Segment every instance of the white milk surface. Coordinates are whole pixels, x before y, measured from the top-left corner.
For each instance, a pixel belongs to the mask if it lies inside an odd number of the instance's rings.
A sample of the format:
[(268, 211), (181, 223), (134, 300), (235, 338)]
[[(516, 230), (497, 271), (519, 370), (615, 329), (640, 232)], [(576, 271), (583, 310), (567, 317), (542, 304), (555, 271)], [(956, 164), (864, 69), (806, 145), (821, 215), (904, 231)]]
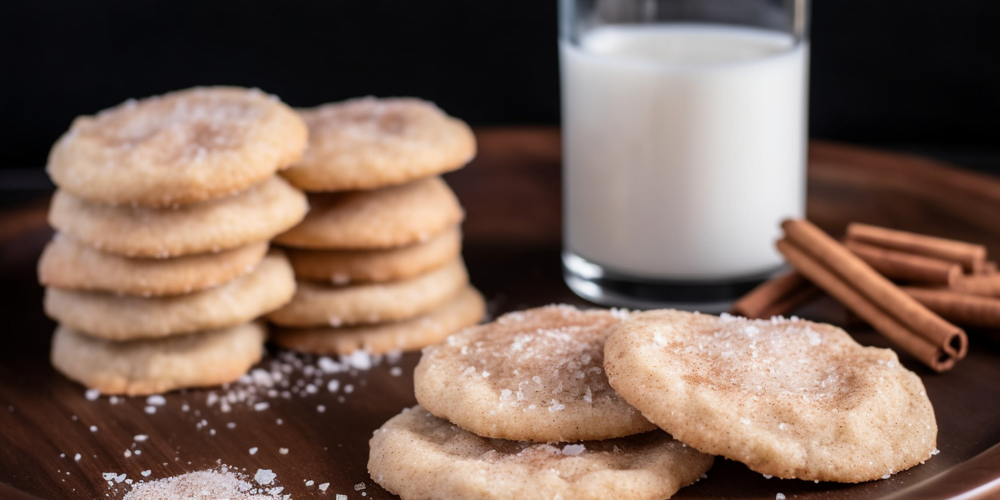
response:
[(561, 41), (564, 149), (564, 235), (568, 251), (610, 270), (641, 277), (671, 280), (712, 280), (742, 277), (772, 270), (782, 262), (774, 247), (781, 219), (804, 215), (805, 185), (805, 110), (807, 47), (794, 43), (790, 35), (760, 29), (704, 24), (604, 26), (585, 34), (580, 48)]

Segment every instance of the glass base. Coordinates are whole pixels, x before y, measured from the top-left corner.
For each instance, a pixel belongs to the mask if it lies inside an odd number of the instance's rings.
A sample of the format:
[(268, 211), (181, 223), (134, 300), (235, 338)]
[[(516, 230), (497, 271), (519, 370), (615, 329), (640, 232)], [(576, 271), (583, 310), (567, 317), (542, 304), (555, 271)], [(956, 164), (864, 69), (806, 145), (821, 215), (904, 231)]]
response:
[(658, 280), (631, 276), (608, 270), (573, 253), (566, 251), (562, 255), (564, 280), (569, 288), (580, 297), (601, 305), (641, 309), (671, 308), (710, 313), (719, 313), (728, 311), (734, 301), (785, 267), (781, 265), (768, 272), (726, 280), (692, 281)]

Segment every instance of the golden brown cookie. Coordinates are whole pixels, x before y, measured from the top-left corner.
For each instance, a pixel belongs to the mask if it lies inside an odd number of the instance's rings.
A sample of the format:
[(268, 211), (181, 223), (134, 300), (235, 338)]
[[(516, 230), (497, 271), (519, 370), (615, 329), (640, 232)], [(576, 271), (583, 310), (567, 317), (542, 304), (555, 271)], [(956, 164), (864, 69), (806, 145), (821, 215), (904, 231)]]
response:
[(339, 193), (309, 194), (309, 200), (312, 210), (300, 224), (275, 238), (276, 243), (298, 248), (342, 250), (355, 249), (383, 249), (409, 245), (425, 241), (462, 221), (464, 213), (455, 195), (443, 180), (436, 176), (407, 184), (374, 190)]
[(70, 328), (93, 336), (113, 340), (129, 340), (160, 337), (226, 327), (250, 321), (287, 303), (294, 294), (295, 284), (291, 268), (283, 254), (273, 249), (252, 272), (220, 286), (190, 294), (149, 298), (105, 293), (47, 288), (45, 298), (45, 311), (52, 318)]
[(476, 151), (475, 136), (464, 122), (446, 115), (432, 103), (412, 98), (384, 98), (364, 97), (299, 111), (310, 129), (309, 147), (301, 160), (282, 174), (296, 186), (307, 191), (335, 191), (369, 189), (399, 184), (461, 168), (472, 159)]
[(883, 478), (922, 462), (934, 454), (937, 430), (933, 409), (919, 378), (901, 365), (892, 350), (860, 346), (844, 331), (831, 325), (786, 319), (752, 320), (725, 315), (720, 317), (672, 310), (660, 310), (636, 314), (620, 325), (606, 342), (604, 363), (611, 385), (644, 415), (676, 438), (705, 453), (718, 454), (743, 463), (756, 472), (782, 478), (846, 482), (859, 482)]
[(54, 182), (62, 189), (94, 203), (139, 205), (149, 207), (166, 207), (217, 198), (248, 189), (300, 159), (307, 142), (307, 128), (297, 114), (275, 97), (259, 90), (230, 87), (198, 87), (139, 100), (131, 100), (92, 116), (80, 116), (54, 146), (49, 156), (48, 171)]
[(698, 480), (712, 465), (714, 458), (685, 446), (662, 431), (655, 431), (616, 439), (565, 444), (540, 444), (484, 438), (464, 430), (415, 406), (392, 418), (376, 431), (370, 442), (369, 473), (375, 482), (405, 500), (428, 499), (611, 499), (617, 498), (662, 500), (670, 497), (681, 488)]
[(175, 208), (157, 209), (141, 207), (103, 205), (91, 203), (62, 190), (57, 191), (53, 197), (49, 215), (49, 223), (61, 232), (72, 235), (83, 243), (100, 250), (130, 257), (161, 258), (216, 252), (270, 239), (301, 221), (309, 209), (305, 196), (279, 177), (274, 177), (236, 195)]
[(611, 388), (602, 368), (604, 340), (628, 313), (623, 311), (593, 310), (583, 311), (567, 305), (556, 305), (505, 314), (493, 322), (466, 329), (449, 337), (442, 344), (426, 347), (413, 375), (416, 400), (429, 411), (481, 436), (540, 442), (559, 442), (614, 438), (647, 431), (656, 428)]
[(449, 335), (479, 322), (485, 313), (485, 304), (481, 295), (470, 285), (440, 306), (415, 318), (394, 322), (366, 325), (296, 329), (280, 328), (273, 332), (272, 341), (281, 346), (300, 351), (317, 354), (348, 354), (362, 349), (374, 354), (382, 354), (394, 351), (405, 351), (417, 349), (440, 342)]
[(266, 337), (266, 330), (262, 323), (254, 322), (230, 327), (224, 329), (158, 339), (135, 340), (122, 342), (100, 339), (76, 332), (65, 326), (58, 326), (52, 341), (51, 362), (55, 368), (69, 378), (105, 394), (147, 395), (161, 393), (177, 389), (218, 385), (235, 381), (260, 359), (264, 351), (263, 344)]
[(388, 282), (412, 277), (427, 272), (459, 257), (461, 249), (461, 233), (457, 226), (423, 242), (400, 247), (381, 250), (312, 250), (288, 248), (286, 252), (298, 279), (326, 282), (341, 285), (357, 282)]
[(411, 318), (429, 312), (453, 297), (468, 284), (468, 275), (463, 262), (458, 258), (441, 267), (419, 276), (394, 282), (336, 286), (306, 282), (300, 282), (294, 297), (287, 305), (267, 316), (268, 320), (281, 326), (292, 327), (333, 326), (380, 323)]
[(253, 270), (264, 257), (268, 249), (268, 242), (263, 241), (216, 253), (198, 254), (168, 259), (130, 258), (97, 250), (80, 243), (71, 236), (57, 233), (44, 249), (38, 264), (39, 281), (43, 285), (66, 289), (101, 291), (143, 296), (177, 295), (207, 289), (232, 280)]

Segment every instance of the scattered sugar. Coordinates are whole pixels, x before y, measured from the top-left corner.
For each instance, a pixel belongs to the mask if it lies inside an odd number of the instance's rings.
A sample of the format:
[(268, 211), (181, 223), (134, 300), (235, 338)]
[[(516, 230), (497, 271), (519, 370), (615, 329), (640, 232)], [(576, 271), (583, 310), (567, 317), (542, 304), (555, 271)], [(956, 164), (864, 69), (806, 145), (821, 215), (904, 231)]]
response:
[(347, 500), (348, 498), (348, 496), (344, 494), (336, 494), (335, 499), (336, 500)]
[(98, 427), (95, 425), (91, 425), (89, 428), (90, 432), (92, 432), (93, 433), (98, 431)]
[(355, 486), (354, 487), (354, 490), (357, 491), (361, 491), (366, 489), (366, 486), (364, 482), (353, 485)]
[(326, 407), (323, 405), (318, 405), (316, 410), (320, 413), (324, 413), (326, 411)]
[(310, 487), (314, 485), (316, 483), (312, 480), (306, 480), (305, 482), (305, 486)]
[(581, 444), (571, 444), (563, 447), (562, 452), (563, 455), (572, 456), (578, 456), (586, 450), (585, 445)]
[(234, 422), (230, 422), (226, 424), (226, 427), (229, 429), (235, 429), (236, 427), (236, 423)]
[(154, 406), (146, 406), (144, 409), (145, 413), (150, 414), (155, 414), (157, 410), (158, 409)]
[(126, 449), (124, 452), (124, 457), (127, 458), (131, 457), (132, 455), (132, 454), (131, 450)]
[(275, 478), (276, 478), (276, 474), (272, 470), (268, 469), (258, 469), (253, 479), (259, 484), (264, 485), (272, 484)]
[(99, 399), (101, 393), (99, 389), (89, 389), (85, 391), (85, 398), (89, 401), (93, 401)]
[(148, 439), (148, 435), (143, 434), (139, 434), (134, 436), (134, 441), (139, 442), (143, 442), (147, 440)]
[(321, 483), (318, 487), (319, 490), (325, 492), (329, 487), (330, 483)]
[(402, 375), (403, 371), (401, 367), (395, 366), (391, 368), (390, 369), (390, 375), (394, 377), (398, 377)]
[(282, 455), (287, 455), (289, 451), (289, 449), (287, 448), (281, 447), (283, 448), (279, 448), (279, 453)]
[(147, 477), (151, 475), (151, 470), (145, 470), (140, 473), (143, 477)]
[(156, 394), (154, 395), (150, 395), (146, 400), (147, 405), (158, 406), (162, 406), (166, 404), (166, 399), (161, 395)]
[(81, 460), (82, 456), (80, 453), (76, 453), (74, 456), (74, 460), (77, 461)]
[(786, 496), (782, 493), (778, 492), (780, 493), (777, 493), (775, 499), (778, 500), (785, 500), (786, 498)]
[(765, 479), (769, 479), (773, 478), (773, 475), (766, 474), (762, 474)]
[(268, 409), (269, 407), (270, 406), (268, 402), (258, 402), (253, 405), (253, 409), (257, 411), (262, 411)]
[(257, 447), (253, 447), (249, 449), (249, 454), (252, 455), (257, 454), (255, 453), (259, 450), (258, 449)]
[[(284, 488), (275, 484), (276, 475), (272, 472), (264, 469), (258, 470), (254, 478), (259, 486), (255, 486), (246, 475), (224, 465), (215, 470), (205, 470), (147, 482), (139, 481), (132, 485), (131, 490), (125, 495), (124, 500), (158, 500), (166, 498), (181, 498), (191, 500), (202, 500), (227, 498), (253, 500), (288, 500), (289, 496), (280, 494)], [(150, 471), (142, 471), (143, 477), (149, 477)]]
[(936, 448), (930, 452), (930, 456), (934, 456), (939, 454), (940, 452), (940, 450)]

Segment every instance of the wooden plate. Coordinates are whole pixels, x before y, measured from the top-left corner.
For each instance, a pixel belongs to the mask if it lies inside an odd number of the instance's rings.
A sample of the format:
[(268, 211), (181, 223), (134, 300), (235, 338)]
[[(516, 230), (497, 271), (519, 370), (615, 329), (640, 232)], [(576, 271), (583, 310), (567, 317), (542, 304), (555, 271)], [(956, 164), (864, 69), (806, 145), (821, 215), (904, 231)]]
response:
[[(113, 405), (107, 396), (90, 402), (81, 387), (57, 375), (48, 364), (48, 344), (54, 325), (41, 311), (42, 290), (35, 282), (34, 262), (51, 232), (45, 224), (45, 200), (0, 214), (0, 298), (4, 345), (0, 352), (0, 497), (13, 499), (122, 498), (126, 483), (108, 485), (101, 473), (125, 474), (129, 480), (155, 479), (227, 464), (253, 473), (260, 468), (273, 470), (281, 487), (294, 498), (330, 498), (339, 493), (354, 499), (393, 498), (369, 479), (366, 469), (370, 433), (403, 408), (413, 405), (412, 371), (419, 354), (353, 372), (305, 374), (302, 368), (292, 369), (291, 380), (304, 379), (295, 391), (260, 397), (267, 409), (236, 401), (226, 413), (218, 402), (208, 406), (209, 393), (226, 394), (225, 390), (194, 390), (166, 395), (166, 403), (149, 415), (145, 398), (124, 399)], [(467, 209), (465, 255), (474, 284), (485, 293), (492, 314), (557, 302), (585, 305), (562, 284), (559, 257), (560, 244), (559, 133), (551, 128), (479, 129), (480, 155), (467, 169), (447, 176)], [(676, 498), (773, 499), (779, 491), (789, 498), (841, 499), (894, 498), (986, 498), (1000, 493), (1000, 345), (995, 332), (971, 332), (969, 356), (948, 373), (936, 375), (904, 355), (903, 362), (922, 377), (938, 415), (940, 454), (924, 464), (881, 481), (852, 485), (767, 479), (734, 462), (719, 459), (707, 479), (681, 491)], [(1000, 181), (923, 159), (825, 143), (810, 145), (809, 216), (833, 234), (854, 220), (987, 243), (994, 256), (1000, 253)], [(801, 311), (811, 318), (838, 321), (838, 308), (830, 302)], [(888, 346), (881, 337), (863, 328), (850, 329), (862, 344)], [(329, 381), (337, 379), (337, 392), (328, 391)], [(147, 441), (135, 441), (137, 434), (148, 435)], [(330, 482), (324, 493), (317, 487)]]

